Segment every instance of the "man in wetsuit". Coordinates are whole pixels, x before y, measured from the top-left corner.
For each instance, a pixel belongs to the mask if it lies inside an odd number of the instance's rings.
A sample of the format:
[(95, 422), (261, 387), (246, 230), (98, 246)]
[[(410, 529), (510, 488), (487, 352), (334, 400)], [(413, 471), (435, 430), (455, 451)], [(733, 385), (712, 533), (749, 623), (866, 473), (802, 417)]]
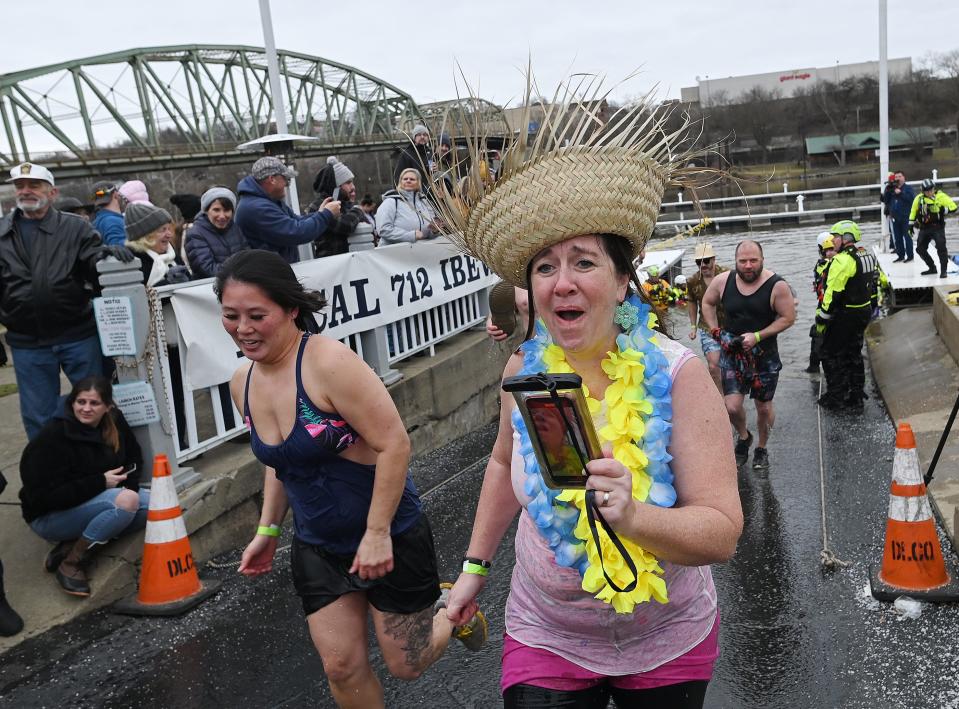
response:
[[(793, 325), (795, 318), (795, 302), (789, 286), (781, 277), (764, 267), (762, 247), (757, 241), (745, 240), (737, 245), (735, 253), (735, 271), (722, 273), (715, 276), (703, 296), (702, 309), (703, 318), (713, 337), (721, 343), (720, 369), (726, 407), (737, 438), (735, 449), (737, 465), (745, 465), (754, 437), (747, 427), (744, 400), (747, 391), (756, 404), (758, 437), (753, 459), (753, 470), (768, 471), (769, 460), (766, 446), (775, 418), (772, 402), (782, 365), (778, 354), (777, 335)], [(718, 310), (721, 304), (725, 315), (724, 329), (719, 329)]]
[(823, 334), (822, 353), (825, 366), (826, 392), (817, 400), (823, 408), (835, 410), (844, 409), (860, 414), (863, 408), (865, 373), (862, 355), (864, 332), (872, 316), (875, 286), (872, 256), (862, 254), (857, 247), (861, 234), (858, 224), (848, 219), (837, 223), (830, 229), (836, 251), (827, 271), (826, 286), (816, 317), (817, 331)]

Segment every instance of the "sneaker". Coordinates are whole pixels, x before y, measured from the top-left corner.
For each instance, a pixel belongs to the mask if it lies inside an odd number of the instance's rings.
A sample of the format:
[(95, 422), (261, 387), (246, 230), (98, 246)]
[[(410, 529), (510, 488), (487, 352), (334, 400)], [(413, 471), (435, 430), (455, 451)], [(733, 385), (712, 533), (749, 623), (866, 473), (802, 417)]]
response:
[(914, 260), (914, 257), (910, 256), (911, 257), (906, 257), (903, 261), (905, 264)]
[(516, 326), (516, 315), (515, 294), (513, 286), (508, 283), (501, 281), (491, 288), (488, 299), (491, 318), (493, 324), (504, 332), (508, 336), (512, 334)]
[(753, 441), (753, 436), (747, 429), (747, 435), (746, 439), (740, 438), (737, 433), (737, 441), (735, 447), (735, 455), (737, 467), (744, 465), (748, 458), (750, 448)]
[(933, 267), (934, 268), (928, 268), (920, 273), (920, 275), (934, 275), (937, 273), (937, 269)]
[(904, 258), (902, 257), (898, 257), (892, 260), (893, 263), (898, 263), (904, 261)]
[[(464, 625), (455, 627), (452, 633), (452, 637), (460, 641), (469, 650), (475, 652), (482, 648), (488, 637), (488, 623), (483, 613), (477, 610), (471, 620)], [(434, 607), (442, 602), (441, 608), (445, 608), (452, 583), (445, 582), (440, 584), (441, 594)]]
[(769, 470), (769, 458), (767, 449), (762, 447), (758, 447), (754, 450), (752, 467), (754, 471), (761, 472), (765, 472)]

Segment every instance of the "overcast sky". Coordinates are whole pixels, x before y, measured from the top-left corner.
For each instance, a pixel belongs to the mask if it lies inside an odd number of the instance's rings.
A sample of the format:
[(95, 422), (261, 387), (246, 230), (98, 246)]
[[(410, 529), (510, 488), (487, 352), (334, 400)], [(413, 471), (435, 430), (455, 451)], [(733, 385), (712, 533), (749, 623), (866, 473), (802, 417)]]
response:
[[(606, 73), (610, 79), (621, 79), (638, 67), (644, 72), (616, 95), (621, 98), (638, 95), (659, 82), (662, 97), (679, 97), (680, 87), (695, 85), (696, 76), (712, 78), (874, 60), (878, 54), (878, 0), (807, 0), (803, 2), (713, 0), (608, 2), (560, 0), (545, 3), (510, 0), (414, 2), (372, 0), (340, 3), (271, 0), (277, 46), (352, 65), (399, 87), (420, 103), (454, 97), (454, 61), (458, 61), (471, 81), (480, 80), (480, 95), (501, 104), (520, 95), (524, 83), (519, 70), (531, 55), (535, 74), (545, 93), (569, 71)], [(184, 44), (264, 44), (257, 0), (159, 0), (93, 4), (62, 0), (48, 0), (40, 5), (3, 2), (3, 50), (0, 54), (0, 74), (135, 47)], [(889, 4), (889, 58), (912, 56), (914, 64), (931, 51), (942, 52), (959, 48), (959, 2), (948, 0), (930, 4), (892, 0)]]

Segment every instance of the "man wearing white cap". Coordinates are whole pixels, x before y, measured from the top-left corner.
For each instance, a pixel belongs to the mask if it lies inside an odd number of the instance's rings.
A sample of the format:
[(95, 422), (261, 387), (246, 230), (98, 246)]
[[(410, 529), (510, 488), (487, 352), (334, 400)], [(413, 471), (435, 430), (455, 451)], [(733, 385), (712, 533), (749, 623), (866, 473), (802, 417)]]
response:
[(98, 288), (97, 261), (110, 254), (128, 262), (133, 256), (124, 247), (102, 246), (100, 235), (87, 221), (76, 215), (59, 212), (51, 206), (58, 193), (53, 174), (45, 167), (27, 162), (13, 168), (7, 181), (13, 183), (16, 191), (16, 208), (0, 220), (0, 320), (7, 328), (7, 341), (11, 348), (20, 399), (21, 416), (29, 439), (33, 439), (55, 412), (59, 401), (61, 368), (72, 383), (102, 372), (102, 359), (90, 294)]
[[(696, 245), (694, 255), (697, 272), (688, 278), (687, 285), (688, 298), (687, 309), (690, 325), (689, 339), (694, 340), (698, 337), (708, 366), (709, 372), (718, 389), (722, 391), (719, 363), (721, 346), (711, 337), (702, 315), (702, 300), (707, 288), (717, 274), (729, 270), (717, 264), (714, 250), (710, 243), (703, 242)], [(720, 327), (724, 326), (724, 320), (721, 305), (718, 314)]]

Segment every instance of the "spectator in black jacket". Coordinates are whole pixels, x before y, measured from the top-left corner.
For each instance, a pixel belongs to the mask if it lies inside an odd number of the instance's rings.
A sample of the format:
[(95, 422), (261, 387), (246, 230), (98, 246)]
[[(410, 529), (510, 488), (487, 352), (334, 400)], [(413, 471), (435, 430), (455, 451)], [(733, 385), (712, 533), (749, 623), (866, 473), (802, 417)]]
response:
[(317, 211), (331, 200), (339, 200), (341, 212), (313, 244), (314, 256), (318, 258), (349, 252), (348, 239), (353, 233), (360, 222), (374, 223), (371, 217), (355, 203), (356, 191), (353, 172), (334, 156), (330, 156), (325, 166), (318, 172), (313, 184), (316, 198), (308, 208), (309, 212)]
[(412, 143), (404, 148), (400, 153), (394, 173), (393, 184), (399, 184), (401, 175), (404, 170), (411, 168), (416, 169), (419, 174), (428, 176), (431, 170), (432, 154), (429, 145), (429, 131), (424, 125), (418, 124), (413, 129), (411, 136)]
[(249, 248), (238, 226), (233, 218), (236, 206), (236, 196), (232, 191), (224, 187), (215, 187), (206, 191), (200, 198), (200, 211), (186, 234), (185, 241), (185, 248), (188, 265), (195, 279), (214, 277), (219, 268), (229, 257), (238, 252)]
[(144, 527), (149, 506), (149, 493), (138, 489), (143, 464), (141, 450), (131, 429), (113, 402), (111, 384), (104, 377), (90, 377), (77, 382), (72, 389), (62, 410), (24, 450), (19, 466), (23, 485), (20, 494), (23, 517), (35, 533), (56, 545), (46, 558), (45, 569), (56, 574), (57, 581), (67, 594), (85, 597), (91, 593), (86, 570), (92, 547)]
[(16, 194), (16, 208), (0, 220), (0, 322), (7, 327), (6, 340), (12, 351), (20, 401), (21, 416), (28, 438), (33, 440), (58, 408), (61, 369), (73, 383), (91, 375), (102, 373), (102, 357), (93, 312), (92, 297), (99, 289), (95, 263), (108, 254), (129, 262), (134, 256), (122, 246), (102, 246), (100, 236), (89, 222), (76, 215), (61, 213), (51, 206), (57, 195), (53, 174), (41, 165), (23, 163), (10, 170)]

